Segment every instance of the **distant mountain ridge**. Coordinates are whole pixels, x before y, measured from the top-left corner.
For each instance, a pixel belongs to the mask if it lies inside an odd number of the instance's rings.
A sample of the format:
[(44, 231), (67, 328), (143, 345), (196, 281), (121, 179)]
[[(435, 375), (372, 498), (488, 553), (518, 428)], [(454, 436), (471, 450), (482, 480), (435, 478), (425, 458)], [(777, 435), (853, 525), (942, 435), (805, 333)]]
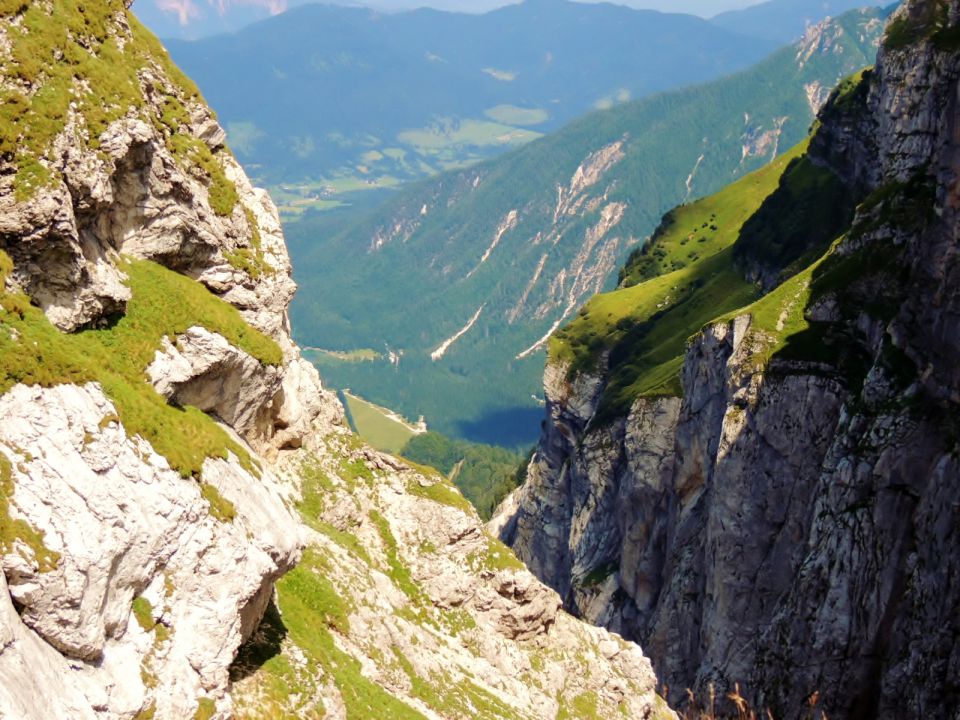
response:
[(293, 331), (304, 345), (343, 344), (335, 350), (370, 348), (385, 353), (382, 361), (351, 364), (318, 357), (324, 376), (335, 385), (347, 386), (408, 416), (424, 415), (431, 427), (443, 433), (483, 442), (522, 443), (536, 432), (543, 344), (551, 332), (569, 319), (590, 296), (613, 285), (619, 263), (654, 230), (663, 212), (676, 204), (707, 194), (771, 160), (805, 137), (814, 114), (836, 81), (870, 63), (882, 26), (882, 11), (852, 12), (811, 30), (800, 44), (778, 52), (751, 70), (708, 84), (631, 103), (588, 116), (507, 156), (409, 187), (379, 209), (354, 222), (315, 215), (287, 226), (301, 290), (292, 307)]
[[(167, 41), (171, 56), (195, 79), (228, 131), (230, 146), (255, 178), (270, 185), (282, 209), (317, 200), (339, 200), (343, 192), (390, 186), (497, 154), (558, 127), (592, 109), (721, 76), (755, 63), (778, 45), (773, 41), (745, 37), (692, 16), (634, 10), (613, 4), (586, 4), (555, 0), (528, 0), (478, 16), (425, 9), (396, 14), (330, 5), (305, 5), (237, 32), (195, 42)], [(298, 186), (303, 197), (295, 198), (291, 185)], [(274, 190), (283, 184), (289, 195)]]
[[(818, 22), (828, 15), (837, 15), (847, 10), (870, 5), (842, 0), (771, 0), (750, 5), (744, 8), (720, 12), (708, 2), (688, 1), (682, 4), (672, 1), (639, 0), (619, 3), (636, 9), (649, 9), (665, 12), (697, 15), (719, 21), (719, 25), (756, 36), (758, 28), (785, 42), (795, 40), (801, 35), (806, 25)], [(265, 0), (237, 3), (221, 2), (216, 5), (190, 2), (162, 3), (158, 0), (138, 0), (133, 9), (141, 20), (162, 38), (193, 40), (238, 31), (253, 23), (300, 5), (310, 4), (313, 0)], [(439, 0), (435, 3), (424, 3), (413, 0), (371, 0), (367, 2), (340, 2), (343, 7), (364, 7), (381, 12), (394, 12), (410, 10), (419, 7), (431, 7), (451, 12), (482, 13), (510, 4), (501, 0)]]
[(806, 29), (828, 16), (837, 16), (854, 9), (870, 6), (877, 7), (891, 5), (884, 2), (865, 0), (770, 0), (739, 10), (734, 10), (721, 13), (709, 19), (712, 23), (721, 27), (750, 36), (787, 43), (800, 38)]

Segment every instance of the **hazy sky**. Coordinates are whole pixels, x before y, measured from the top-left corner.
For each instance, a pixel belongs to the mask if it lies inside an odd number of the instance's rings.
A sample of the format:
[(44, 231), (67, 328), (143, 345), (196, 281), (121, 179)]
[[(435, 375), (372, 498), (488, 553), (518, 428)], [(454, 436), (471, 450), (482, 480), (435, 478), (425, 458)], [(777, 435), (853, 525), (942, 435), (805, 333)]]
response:
[(762, 0), (639, 0), (635, 2), (623, 3), (638, 7), (643, 7), (668, 12), (682, 12), (693, 13), (709, 17), (727, 10), (738, 9), (758, 3)]
[[(362, 5), (388, 10), (426, 6), (457, 11), (481, 11), (519, 0), (138, 0), (134, 8), (141, 13), (159, 12), (179, 18), (180, 24), (185, 25), (192, 19), (205, 16), (211, 12), (224, 16), (239, 11), (257, 11), (272, 14), (281, 12), (290, 6), (312, 1)], [(648, 8), (668, 12), (683, 12), (697, 14), (708, 17), (727, 10), (741, 8), (758, 3), (763, 0), (580, 0), (585, 1), (610, 1), (638, 8)]]

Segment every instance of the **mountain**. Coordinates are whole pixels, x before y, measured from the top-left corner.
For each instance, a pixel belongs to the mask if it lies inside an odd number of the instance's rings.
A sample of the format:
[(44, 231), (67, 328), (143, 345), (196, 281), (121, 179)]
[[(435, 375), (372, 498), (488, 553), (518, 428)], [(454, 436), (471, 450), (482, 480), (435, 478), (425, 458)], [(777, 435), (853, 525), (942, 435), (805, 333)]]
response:
[[(315, 0), (221, 0), (205, 3), (186, 0), (137, 0), (133, 10), (141, 21), (157, 35), (163, 38), (192, 40), (205, 38), (214, 35), (235, 32), (253, 23), (284, 12), (290, 8), (306, 4), (315, 4)], [(340, 2), (342, 6), (365, 7), (382, 12), (395, 12), (430, 7), (452, 12), (473, 13), (487, 12), (507, 4), (501, 0), (441, 0), (435, 3), (424, 3), (413, 0), (376, 0), (372, 2)]]
[[(227, 0), (206, 3), (189, 0), (136, 0), (134, 11), (144, 24), (160, 37), (172, 39), (199, 39), (218, 34), (235, 32), (251, 24), (303, 4), (308, 4), (312, 0), (249, 0), (238, 2)], [(820, 21), (827, 15), (834, 15), (860, 6), (846, 2), (824, 2), (820, 0), (777, 0), (760, 4), (774, 7), (761, 9), (756, 13), (741, 13), (737, 10), (720, 13), (721, 25), (739, 31), (734, 22), (738, 17), (745, 22), (744, 34), (757, 35), (757, 30), (770, 31), (769, 37), (781, 39), (785, 43), (797, 39), (805, 28), (804, 22), (812, 24)], [(383, 12), (394, 12), (426, 7), (452, 12), (475, 13), (487, 12), (507, 4), (501, 0), (440, 0), (424, 3), (411, 0), (377, 0), (363, 3), (343, 2), (338, 4), (349, 6), (363, 6)], [(717, 3), (710, 0), (640, 0), (619, 3), (633, 8), (699, 15), (703, 17), (717, 16)], [(785, 29), (784, 18), (795, 23)], [(750, 5), (744, 2), (731, 3), (726, 5)], [(777, 11), (782, 15), (777, 23)]]
[(960, 312), (957, 85), (960, 76), (960, 2), (911, 0), (890, 20), (875, 67), (845, 81), (822, 108), (809, 140), (780, 160), (714, 195), (668, 213), (649, 245), (629, 258), (616, 291), (597, 296), (552, 341), (545, 376), (547, 407), (544, 428), (524, 485), (501, 506), (494, 525), (534, 572), (561, 593), (568, 609), (643, 643), (674, 702), (719, 697), (718, 713), (737, 713), (728, 693), (773, 718), (949, 718), (960, 704), (956, 675), (960, 626), (960, 536), (956, 531), (960, 468), (957, 423), (960, 398)]
[(429, 425), (445, 435), (516, 446), (534, 441), (541, 412), (538, 400), (544, 344), (550, 333), (571, 317), (590, 296), (615, 284), (617, 267), (655, 228), (662, 213), (679, 202), (708, 193), (765, 164), (802, 139), (829, 89), (842, 77), (872, 62), (883, 13), (872, 10), (849, 14), (811, 30), (801, 44), (780, 51), (750, 70), (721, 80), (595, 113), (504, 157), (404, 189), (380, 208), (351, 223), (344, 214), (311, 215), (287, 225), (300, 291), (291, 309), (295, 335), (304, 346), (343, 351), (366, 349), (378, 361), (346, 362), (325, 352), (311, 355), (332, 385), (352, 388), (364, 397), (413, 417), (424, 415)]
[(342, 408), (290, 339), (287, 308), (294, 289), (278, 214), (267, 193), (254, 189), (224, 143), (225, 135), (196, 89), (119, 0), (59, 0), (55, 3), (4, 2), (0, 12), (0, 511), (0, 717), (22, 720), (218, 720), (235, 717), (385, 718), (676, 717), (655, 693), (656, 680), (639, 647), (561, 612), (559, 597), (525, 570), (510, 550), (487, 534), (471, 505), (437, 472), (373, 451), (344, 428)]
[(478, 16), (425, 9), (395, 14), (329, 5), (304, 5), (234, 33), (191, 42), (167, 41), (171, 55), (198, 83), (227, 129), (230, 146), (258, 180), (271, 186), (282, 210), (290, 215), (310, 206), (323, 207), (503, 152), (537, 137), (594, 108), (723, 75), (758, 61), (778, 44), (765, 39), (750, 39), (692, 16), (639, 11), (612, 4), (583, 4), (558, 0), (527, 0)]
[[(809, 27), (818, 23), (828, 16), (836, 17), (848, 11), (870, 5), (862, 0), (769, 0), (742, 9), (723, 12), (711, 18), (711, 22), (723, 28), (749, 36), (775, 40), (784, 43), (792, 42), (801, 37)], [(883, 2), (873, 2), (873, 6), (878, 7), (890, 4)]]

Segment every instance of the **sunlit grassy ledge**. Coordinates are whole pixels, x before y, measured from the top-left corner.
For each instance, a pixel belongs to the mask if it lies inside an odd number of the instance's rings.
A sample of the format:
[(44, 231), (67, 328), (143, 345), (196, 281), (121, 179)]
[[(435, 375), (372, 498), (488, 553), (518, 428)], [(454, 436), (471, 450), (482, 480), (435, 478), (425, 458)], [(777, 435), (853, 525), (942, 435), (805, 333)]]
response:
[[(141, 435), (184, 476), (199, 476), (205, 458), (226, 456), (231, 451), (250, 469), (254, 466), (249, 454), (208, 416), (196, 408), (171, 406), (148, 382), (145, 373), (164, 337), (173, 338), (196, 325), (217, 333), (264, 364), (279, 365), (283, 354), (276, 342), (246, 324), (237, 309), (216, 297), (197, 282), (149, 261), (131, 261), (124, 264), (132, 294), (125, 313), (105, 328), (65, 334), (53, 327), (41, 310), (31, 305), (28, 297), (18, 292), (3, 292), (0, 298), (0, 394), (19, 382), (47, 387), (68, 383), (99, 382), (116, 406), (119, 418), (130, 435)], [(4, 278), (12, 268), (8, 257), (0, 252)]]
[(596, 296), (582, 309), (575, 320), (555, 334), (549, 346), (550, 362), (569, 365), (569, 375), (602, 370), (604, 360), (609, 364), (608, 382), (598, 416), (611, 418), (624, 414), (636, 397), (681, 394), (679, 374), (688, 339), (713, 318), (749, 304), (760, 294), (756, 286), (744, 279), (733, 263), (733, 247), (743, 226), (778, 185), (783, 174), (792, 161), (805, 156), (807, 141), (772, 163), (748, 175), (718, 193), (669, 212), (644, 248), (631, 257), (621, 274), (621, 288)]

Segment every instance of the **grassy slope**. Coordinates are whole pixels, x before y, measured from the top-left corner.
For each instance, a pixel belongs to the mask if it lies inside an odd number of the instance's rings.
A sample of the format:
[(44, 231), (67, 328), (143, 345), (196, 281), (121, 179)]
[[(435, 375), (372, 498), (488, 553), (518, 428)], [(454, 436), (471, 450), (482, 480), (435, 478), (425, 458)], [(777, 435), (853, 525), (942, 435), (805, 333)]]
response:
[[(888, 237), (880, 237), (847, 254), (836, 253), (839, 239), (817, 258), (764, 297), (728, 316), (746, 313), (752, 315), (751, 333), (762, 342), (753, 361), (759, 366), (768, 366), (771, 372), (790, 373), (797, 366), (806, 374), (825, 374), (843, 384), (852, 392), (857, 392), (872, 364), (880, 363), (892, 383), (903, 382), (903, 389), (917, 378), (917, 367), (893, 343), (885, 341), (879, 358), (867, 357), (864, 340), (857, 336), (860, 315), (870, 316), (885, 326), (893, 319), (903, 302), (909, 267), (901, 260), (905, 245), (895, 243)], [(837, 232), (838, 237), (848, 236), (855, 239), (880, 228), (918, 233), (932, 220), (935, 204), (932, 182), (921, 175), (907, 182), (893, 182), (880, 187), (860, 202), (858, 219)], [(806, 310), (828, 296), (834, 297), (839, 315), (836, 319), (813, 321)]]
[[(708, 198), (668, 212), (648, 246), (634, 254), (621, 272), (621, 288), (593, 298), (575, 321), (553, 336), (550, 349), (552, 361), (569, 363), (569, 374), (606, 370), (607, 384), (595, 419), (599, 424), (624, 415), (637, 397), (681, 394), (679, 373), (689, 337), (709, 323), (748, 313), (756, 349), (753, 361), (764, 368), (773, 359), (788, 361), (771, 366), (776, 372), (788, 372), (799, 361), (807, 372), (827, 372), (850, 385), (861, 381), (867, 365), (859, 344), (842, 322), (812, 322), (806, 315), (811, 304), (828, 293), (843, 293), (862, 276), (894, 274), (893, 252), (880, 245), (844, 258), (833, 253), (838, 239), (847, 233), (862, 234), (882, 224), (918, 228), (932, 205), (930, 185), (923, 177), (883, 186), (866, 199), (807, 158), (803, 143), (782, 159)], [(861, 111), (872, 74), (860, 73), (839, 85), (824, 112), (844, 123)], [(889, 314), (897, 301), (884, 297), (883, 282), (870, 290), (869, 312)], [(769, 271), (779, 284), (761, 297), (761, 286), (744, 280), (744, 274), (759, 267)], [(851, 230), (856, 206), (865, 219)], [(847, 304), (858, 307), (864, 305), (861, 298)]]
[[(351, 631), (350, 615), (370, 597), (349, 595), (352, 589), (346, 578), (338, 584), (328, 579), (337, 576), (337, 558), (319, 542), (307, 548), (299, 565), (277, 582), (278, 607), (269, 607), (263, 624), (251, 641), (241, 649), (233, 669), (235, 673), (256, 672), (258, 689), (254, 704), (240, 698), (237, 716), (244, 718), (323, 717), (324, 683), (332, 683), (340, 694), (348, 720), (368, 720), (375, 717), (408, 720), (423, 718), (422, 714), (369, 679), (371, 663), (377, 673), (401, 671), (411, 680), (409, 694), (443, 717), (519, 720), (518, 712), (466, 678), (456, 682), (444, 673), (421, 678), (396, 646), (367, 648), (366, 666), (342, 648)], [(297, 507), (304, 522), (351, 555), (362, 566), (382, 572), (406, 598), (406, 606), (394, 612), (407, 622), (425, 626), (442, 635), (455, 636), (476, 624), (464, 610), (435, 607), (417, 584), (403, 558), (410, 548), (401, 548), (386, 517), (374, 506), (361, 522), (375, 527), (380, 546), (365, 544), (353, 526), (343, 531), (323, 520), (324, 509), (339, 492), (364, 495), (375, 487), (379, 479), (364, 464), (341, 461), (336, 469), (309, 462), (302, 467), (302, 499)], [(489, 536), (487, 548), (473, 559), (478, 568), (493, 570), (522, 567), (510, 550)], [(427, 498), (472, 513), (469, 505), (444, 481), (435, 484)], [(292, 657), (281, 643), (286, 636), (301, 652)], [(409, 490), (425, 491), (417, 480), (411, 480)], [(336, 452), (342, 459), (349, 450), (338, 446)], [(354, 449), (360, 445), (353, 439), (344, 439)], [(437, 552), (422, 547), (420, 552)]]
[(365, 440), (379, 450), (395, 454), (399, 453), (416, 433), (405, 424), (389, 416), (383, 409), (356, 396), (344, 393), (348, 413), (352, 428)]
[(247, 325), (236, 309), (210, 293), (197, 282), (148, 261), (134, 261), (126, 266), (133, 295), (124, 314), (108, 327), (67, 334), (58, 332), (24, 294), (4, 292), (0, 320), (5, 331), (0, 336), (0, 393), (19, 383), (53, 386), (64, 383), (100, 382), (117, 407), (119, 417), (129, 433), (143, 435), (183, 476), (198, 475), (205, 457), (225, 456), (228, 449), (244, 459), (249, 456), (205, 414), (193, 408), (174, 408), (146, 382), (145, 372), (164, 336), (173, 337), (198, 324), (220, 334), (265, 364), (280, 364), (283, 354), (275, 342)]
[(949, 24), (950, 3), (946, 0), (934, 0), (916, 8), (912, 15), (904, 14), (888, 26), (884, 40), (885, 48), (896, 50), (917, 44), (923, 40), (930, 39), (938, 50), (947, 51), (956, 51), (960, 46), (960, 26)]
[[(702, 151), (705, 156), (692, 183), (694, 195), (719, 189), (737, 177), (764, 164), (771, 155), (742, 159), (744, 111), (769, 130), (774, 118), (789, 117), (783, 127), (781, 149), (804, 139), (811, 117), (803, 85), (818, 80), (828, 85), (868, 62), (869, 46), (849, 16), (842, 53), (816, 54), (799, 69), (794, 48), (777, 54), (753, 70), (701, 87), (663, 95), (587, 117), (512, 154), (463, 173), (447, 175), (403, 191), (381, 209), (356, 223), (332, 227), (310, 216), (287, 227), (301, 289), (292, 309), (295, 334), (303, 344), (323, 344), (336, 337), (343, 348), (387, 346), (405, 351), (398, 368), (383, 361), (362, 365), (320, 359), (321, 370), (332, 385), (352, 387), (376, 402), (411, 416), (424, 414), (432, 427), (448, 435), (518, 447), (536, 435), (540, 409), (531, 397), (540, 391), (542, 355), (517, 362), (514, 356), (544, 334), (560, 312), (508, 324), (504, 318), (517, 301), (547, 248), (530, 240), (551, 226), (558, 185), (564, 185), (588, 153), (626, 136), (625, 157), (596, 189), (599, 195), (611, 184), (608, 200), (630, 205), (614, 235), (641, 239), (653, 231), (661, 215), (686, 197), (686, 179)], [(581, 248), (585, 230), (597, 222), (599, 210), (576, 218), (550, 255), (528, 305), (533, 308), (547, 299), (547, 287)], [(367, 252), (372, 235), (395, 218), (415, 219), (422, 224), (407, 242), (389, 244), (376, 253)], [(517, 229), (506, 233), (486, 264), (468, 278), (508, 210), (523, 209)], [(445, 338), (454, 334), (484, 302), (486, 306), (476, 326), (437, 363), (428, 354)], [(475, 174), (483, 178), (475, 189), (471, 184)], [(419, 214), (425, 203), (430, 209), (426, 217)]]
[[(75, 117), (70, 141), (96, 151), (103, 131), (115, 120), (133, 113), (151, 123), (165, 140), (172, 155), (188, 171), (206, 181), (211, 208), (220, 215), (231, 215), (239, 199), (233, 183), (226, 178), (219, 156), (185, 130), (191, 104), (202, 102), (194, 85), (171, 63), (159, 42), (136, 21), (119, 0), (64, 0), (49, 4), (1, 0), (0, 15), (9, 52), (0, 54), (0, 153), (13, 174), (15, 199), (23, 202), (61, 179), (53, 156), (55, 140), (66, 131), (68, 118)], [(99, 382), (119, 413), (102, 419), (103, 425), (120, 420), (129, 434), (142, 436), (184, 476), (199, 477), (204, 459), (234, 453), (249, 470), (258, 472), (249, 454), (209, 417), (195, 408), (171, 406), (148, 383), (145, 372), (164, 336), (172, 337), (198, 324), (218, 333), (265, 364), (280, 364), (283, 354), (275, 342), (247, 325), (235, 308), (220, 300), (196, 282), (151, 262), (125, 262), (133, 297), (124, 312), (107, 327), (70, 334), (59, 333), (25, 294), (0, 289), (0, 394), (20, 382), (48, 387), (66, 383)], [(39, 538), (25, 523), (8, 518), (8, 505), (13, 491), (8, 458), (0, 458), (0, 548), (10, 552), (14, 538), (29, 545), (43, 570), (56, 563)], [(240, 250), (234, 260), (254, 276), (264, 271), (258, 228), (246, 208), (253, 250)], [(236, 510), (211, 486), (201, 482), (201, 491), (215, 517), (229, 522)], [(139, 74), (151, 71), (154, 90), (163, 98), (159, 107), (146, 103)], [(12, 270), (11, 258), (0, 249), (0, 287)]]
[(804, 153), (806, 142), (768, 166), (757, 171), (716, 194), (670, 212), (644, 251), (634, 255), (622, 273), (624, 287), (594, 297), (580, 312), (577, 318), (551, 338), (550, 355), (553, 362), (569, 362), (571, 374), (600, 369), (605, 355), (609, 354), (610, 373), (600, 415), (608, 418), (622, 415), (635, 397), (642, 395), (679, 395), (679, 371), (688, 338), (719, 313), (745, 305), (757, 295), (757, 288), (744, 280), (732, 263), (733, 246), (743, 225), (775, 189), (790, 162)]
[(237, 201), (236, 191), (207, 145), (189, 135), (178, 131), (187, 112), (184, 104), (199, 97), (196, 87), (172, 64), (157, 40), (127, 13), (132, 39), (116, 34), (115, 14), (126, 12), (120, 0), (59, 0), (48, 8), (43, 4), (5, 0), (0, 6), (0, 11), (11, 46), (10, 55), (1, 63), (0, 74), (11, 81), (0, 94), (0, 152), (12, 154), (17, 167), (15, 189), (18, 199), (27, 199), (41, 187), (57, 180), (57, 171), (49, 163), (53, 140), (64, 130), (72, 102), (81, 118), (88, 146), (95, 149), (108, 124), (145, 104), (137, 73), (149, 67), (159, 70), (171, 86), (162, 90), (165, 98), (162, 114), (147, 113), (148, 119), (168, 136), (171, 152), (186, 167), (198, 168), (208, 179), (211, 205), (218, 214), (230, 215)]
[[(64, 335), (52, 326), (40, 310), (32, 305), (26, 295), (5, 291), (0, 294), (0, 394), (18, 383), (50, 387), (67, 383), (99, 382), (116, 407), (118, 416), (105, 416), (101, 423), (122, 422), (128, 434), (143, 436), (182, 476), (200, 478), (204, 459), (234, 453), (249, 470), (258, 472), (250, 455), (210, 417), (194, 407), (173, 407), (147, 381), (145, 372), (165, 336), (173, 337), (193, 326), (202, 326), (219, 333), (263, 363), (279, 364), (283, 354), (275, 342), (247, 325), (235, 308), (220, 300), (195, 281), (147, 261), (135, 261), (125, 266), (133, 296), (124, 314), (108, 327)], [(211, 513), (222, 520), (231, 520), (235, 510), (211, 485), (202, 484), (202, 492), (210, 504)], [(20, 524), (14, 523), (14, 533), (33, 547), (38, 558), (44, 556), (37, 539)], [(0, 481), (0, 500), (4, 527), (8, 530), (6, 507), (12, 488)], [(0, 251), (0, 277), (5, 278), (12, 268), (9, 258)], [(11, 539), (6, 531), (1, 543), (9, 550)]]

